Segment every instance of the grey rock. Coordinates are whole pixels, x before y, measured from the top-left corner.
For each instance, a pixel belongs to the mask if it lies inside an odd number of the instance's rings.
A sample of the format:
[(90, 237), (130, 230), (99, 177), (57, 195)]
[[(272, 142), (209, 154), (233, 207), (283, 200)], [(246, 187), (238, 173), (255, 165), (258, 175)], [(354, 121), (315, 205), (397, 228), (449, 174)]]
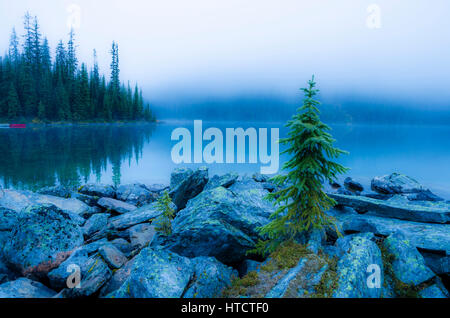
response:
[(132, 264), (131, 273), (118, 290), (106, 296), (116, 298), (178, 298), (182, 296), (194, 273), (194, 269), (190, 260), (164, 249), (146, 247), (136, 256)]
[(53, 205), (42, 205), (38, 206), (32, 206), (23, 211), (24, 216), (19, 220), (12, 230), (10, 240), (7, 241), (4, 247), (4, 256), (9, 265), (25, 276), (29, 275), (39, 277), (48, 273), (51, 269), (55, 268), (67, 258), (71, 254), (73, 250), (82, 245), (83, 241), (83, 235), (81, 229), (70, 217), (67, 213), (59, 209)]
[[(110, 219), (110, 223), (111, 227), (117, 230), (122, 230), (130, 227), (134, 225), (142, 223), (149, 222), (162, 214), (162, 213), (157, 207), (156, 201), (152, 203), (148, 205), (146, 205), (128, 213), (114, 217)], [(172, 206), (175, 210), (176, 207), (173, 204)]]
[(237, 173), (233, 172), (229, 173), (228, 173), (221, 176), (215, 175), (211, 178), (209, 180), (204, 189), (205, 190), (207, 190), (215, 188), (221, 186), (225, 188), (229, 187), (236, 182), (239, 176)]
[(79, 288), (67, 288), (62, 291), (62, 297), (73, 298), (87, 297), (93, 295), (94, 295), (112, 278), (112, 273), (105, 262), (98, 256), (92, 256), (84, 263), (81, 269), (81, 280)]
[(124, 255), (128, 257), (131, 253), (133, 250), (131, 243), (126, 240), (122, 238), (117, 238), (113, 240), (112, 239), (111, 244), (112, 244), (121, 251)]
[(364, 189), (364, 187), (358, 182), (354, 180), (350, 177), (347, 177), (344, 181), (344, 185), (346, 189), (352, 192), (362, 192)]
[(407, 199), (411, 201), (428, 201), (435, 202), (444, 201), (444, 199), (434, 194), (429, 190), (427, 190), (420, 192), (407, 195)]
[(191, 260), (191, 262), (194, 268), (194, 277), (183, 296), (185, 298), (212, 298), (221, 297), (223, 290), (231, 285), (232, 277), (238, 277), (238, 272), (232, 268), (225, 265), (219, 262), (213, 257), (198, 257)]
[(286, 292), (288, 287), (291, 282), (303, 268), (308, 260), (305, 258), (301, 258), (303, 259), (300, 259), (297, 265), (289, 270), (289, 271), (284, 277), (279, 280), (277, 284), (273, 287), (265, 297), (268, 298), (281, 298)]
[(437, 223), (446, 223), (450, 221), (450, 206), (444, 203), (438, 203), (423, 205), (414, 204), (402, 197), (396, 196), (386, 201), (369, 198), (361, 196), (349, 196), (330, 193), (329, 196), (335, 200), (340, 205), (347, 206), (353, 208), (359, 212), (370, 212), (374, 215), (390, 218), (394, 218), (418, 222)]
[(401, 231), (397, 231), (384, 240), (384, 245), (389, 253), (393, 254), (395, 258), (392, 263), (392, 267), (395, 275), (399, 280), (406, 284), (411, 284), (418, 285), (433, 278), (436, 275), (426, 266), (425, 261), (421, 254), (417, 250), (409, 241)]
[(206, 167), (202, 167), (194, 171), (190, 169), (186, 168), (179, 168), (174, 170), (171, 175), (170, 186), (171, 189), (170, 194), (174, 204), (177, 206), (178, 210), (183, 209), (188, 201), (198, 195), (204, 188), (208, 181), (208, 170)]
[(421, 252), (421, 253), (425, 260), (426, 265), (435, 273), (438, 275), (449, 274), (450, 274), (450, 256), (448, 255), (436, 253), (432, 253), (424, 251)]
[(37, 193), (42, 194), (55, 196), (63, 198), (70, 198), (71, 196), (71, 190), (61, 185), (55, 185), (57, 186), (52, 186), (41, 188), (41, 189), (37, 191)]
[(108, 224), (109, 214), (103, 213), (98, 213), (100, 214), (95, 214), (90, 217), (85, 223), (83, 227), (83, 232), (85, 237), (89, 237), (98, 232), (106, 228), (107, 224)]
[(133, 265), (136, 257), (129, 261), (122, 267), (116, 271), (114, 273), (112, 277), (102, 288), (100, 292), (100, 297), (104, 297), (116, 291), (121, 287), (131, 274), (131, 273), (133, 269)]
[(77, 189), (79, 193), (91, 196), (115, 198), (116, 195), (114, 186), (109, 185), (99, 184), (90, 183), (82, 186)]
[(117, 213), (122, 214), (130, 212), (136, 210), (136, 206), (122, 201), (110, 198), (106, 198), (104, 197), (100, 199), (99, 199), (97, 203), (100, 206), (108, 210), (109, 211), (113, 211)]
[(67, 287), (67, 281), (70, 275), (74, 274), (78, 267), (81, 274), (86, 274), (89, 269), (87, 266), (89, 259), (88, 254), (86, 250), (82, 248), (78, 248), (69, 257), (56, 268), (51, 271), (47, 274), (51, 287), (56, 290), (60, 290)]
[(149, 244), (153, 241), (154, 238), (156, 233), (155, 228), (153, 225), (147, 224), (139, 224), (132, 227), (127, 230), (128, 232), (130, 242), (133, 249), (140, 249)]
[(431, 224), (414, 222), (380, 217), (366, 214), (362, 215), (347, 213), (333, 209), (327, 212), (337, 220), (337, 224), (341, 232), (361, 232), (370, 231), (378, 235), (384, 236), (388, 236), (398, 230), (402, 230), (404, 234), (413, 246), (419, 249), (445, 255), (450, 255), (450, 229), (448, 224)]
[(422, 298), (448, 298), (446, 291), (442, 289), (443, 288), (437, 285), (438, 284), (434, 284), (426, 288), (419, 293)]
[(305, 276), (304, 281), (307, 282), (306, 286), (299, 286), (299, 288), (297, 288), (297, 296), (300, 297), (304, 297), (304, 296), (313, 294), (316, 292), (315, 288), (320, 282), (324, 273), (328, 270), (328, 264), (324, 264), (320, 269), (320, 270), (316, 272), (312, 271), (308, 272)]
[(267, 175), (263, 175), (263, 174), (257, 172), (252, 175), (252, 179), (256, 181), (257, 182), (267, 182), (269, 178), (268, 177)]
[(71, 191), (70, 197), (78, 200), (83, 202), (89, 206), (92, 207), (97, 207), (97, 202), (99, 199), (100, 198), (96, 196), (92, 196), (84, 194), (83, 194), (73, 191)]
[(124, 254), (117, 248), (114, 245), (110, 244), (105, 244), (100, 247), (98, 251), (99, 251), (99, 253), (105, 261), (109, 266), (109, 267), (113, 269), (117, 269), (123, 266), (128, 260)]
[[(382, 289), (380, 288), (369, 288), (367, 282), (369, 266), (377, 265), (380, 268), (381, 276), (383, 272), (383, 267), (381, 253), (378, 247), (373, 241), (373, 233), (365, 233), (363, 234), (357, 234), (346, 236), (337, 240), (336, 245), (342, 255), (337, 265), (338, 287), (334, 292), (333, 297), (340, 298), (380, 298)], [(381, 287), (383, 284), (383, 278), (381, 278)]]
[(154, 202), (157, 198), (157, 191), (150, 191), (144, 184), (136, 183), (134, 184), (120, 185), (116, 191), (116, 195), (117, 199), (121, 200), (130, 204), (137, 206), (142, 206)]
[(17, 223), (20, 218), (21, 214), (14, 210), (3, 207), (0, 206), (0, 232), (8, 232), (12, 230), (13, 226)]
[(0, 285), (0, 298), (51, 298), (56, 295), (55, 291), (51, 290), (42, 284), (38, 282), (22, 277), (16, 280), (4, 283)]
[(250, 179), (244, 182), (237, 182), (228, 189), (220, 187), (205, 191), (189, 201), (185, 209), (180, 211), (172, 223), (173, 231), (168, 245), (174, 251), (188, 257), (203, 256), (214, 256), (220, 261), (227, 264), (242, 261), (245, 257), (246, 251), (254, 247), (256, 242), (260, 237), (257, 228), (268, 223), (270, 214), (274, 212), (274, 208), (272, 204), (264, 199), (268, 192), (262, 188), (261, 184)]
[(76, 199), (70, 198), (71, 199), (66, 199), (54, 196), (35, 193), (28, 191), (12, 190), (6, 189), (0, 192), (0, 206), (19, 212), (23, 209), (31, 205), (52, 204), (64, 211), (68, 213), (72, 213), (78, 215), (90, 210), (90, 207), (84, 203)]
[(391, 173), (393, 174), (373, 178), (371, 182), (371, 188), (372, 190), (382, 194), (393, 194), (414, 193), (418, 193), (427, 190), (424, 186), (419, 183), (414, 179), (408, 176), (402, 174), (396, 173)]

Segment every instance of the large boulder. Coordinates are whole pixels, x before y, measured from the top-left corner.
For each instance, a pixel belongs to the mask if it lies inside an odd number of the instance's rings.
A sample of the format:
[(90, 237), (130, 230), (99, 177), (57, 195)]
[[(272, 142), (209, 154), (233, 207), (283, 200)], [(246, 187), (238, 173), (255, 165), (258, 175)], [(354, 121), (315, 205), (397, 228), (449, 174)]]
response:
[(413, 246), (421, 250), (427, 251), (443, 257), (450, 254), (450, 228), (448, 224), (441, 224), (421, 223), (409, 221), (387, 218), (366, 214), (362, 215), (354, 214), (347, 211), (341, 211), (333, 209), (327, 212), (336, 219), (338, 227), (342, 233), (346, 233), (365, 232), (369, 231), (380, 236), (388, 236), (400, 229)]
[(105, 213), (99, 213), (91, 216), (85, 223), (83, 227), (83, 232), (85, 237), (90, 237), (94, 234), (101, 231), (106, 228), (107, 224), (108, 224), (109, 214)]
[(52, 204), (65, 212), (80, 215), (91, 209), (89, 206), (79, 200), (72, 198), (67, 199), (54, 196), (35, 193), (24, 190), (12, 190), (7, 189), (0, 191), (0, 206), (19, 212), (28, 206), (33, 205)]
[(423, 257), (414, 246), (412, 246), (410, 242), (401, 231), (397, 231), (385, 239), (383, 243), (388, 253), (392, 254), (394, 258), (392, 262), (392, 268), (396, 277), (402, 282), (406, 284), (411, 284), (418, 285), (433, 278), (435, 275), (426, 265)]
[(81, 278), (80, 285), (73, 288), (65, 288), (61, 293), (62, 296), (68, 298), (76, 298), (92, 296), (97, 294), (100, 290), (112, 277), (112, 273), (107, 264), (103, 261), (101, 257), (97, 255), (92, 255), (94, 256), (89, 257), (85, 262), (80, 264)]
[[(334, 292), (333, 297), (340, 298), (380, 298), (383, 284), (383, 266), (381, 252), (377, 245), (373, 241), (374, 237), (373, 233), (365, 233), (363, 234), (355, 234), (339, 238), (336, 243), (339, 253), (342, 255), (337, 264), (337, 288)], [(380, 288), (370, 288), (367, 282), (369, 273), (368, 270), (375, 265), (378, 266), (380, 276)]]
[(394, 218), (418, 222), (437, 223), (446, 223), (450, 222), (450, 205), (445, 203), (440, 203), (424, 202), (421, 204), (411, 202), (400, 196), (395, 196), (388, 200), (379, 200), (367, 197), (359, 196), (353, 196), (330, 193), (329, 196), (335, 200), (340, 205), (350, 207), (361, 213), (369, 212), (374, 215), (390, 218)]
[(14, 268), (25, 276), (29, 275), (41, 277), (47, 273), (52, 269), (58, 267), (72, 252), (76, 248), (83, 244), (83, 236), (81, 228), (75, 223), (67, 213), (53, 205), (39, 205), (29, 207), (23, 211), (23, 216), (13, 227), (10, 238), (6, 243), (4, 247), (4, 256), (6, 261)]
[(125, 255), (116, 247), (112, 244), (108, 244), (102, 245), (99, 249), (99, 254), (102, 258), (108, 265), (112, 270), (118, 269), (121, 267), (128, 261)]
[(208, 181), (208, 170), (206, 167), (202, 167), (194, 171), (188, 168), (179, 168), (174, 170), (171, 175), (170, 184), (170, 195), (174, 203), (179, 210), (183, 209), (188, 201), (198, 195), (204, 188)]
[[(435, 195), (428, 189), (414, 179), (408, 176), (402, 174), (396, 173), (391, 173), (393, 174), (373, 178), (371, 182), (371, 188), (372, 190), (382, 194), (417, 194), (411, 197), (411, 200), (438, 201), (444, 200)], [(416, 195), (421, 194), (417, 197)]]
[(350, 177), (347, 177), (344, 181), (344, 185), (346, 189), (352, 192), (362, 192), (364, 189), (364, 187), (358, 182), (354, 180)]
[(122, 201), (110, 198), (105, 198), (105, 197), (98, 200), (97, 204), (102, 207), (108, 211), (112, 211), (121, 214), (127, 213), (136, 210), (136, 206)]
[(120, 200), (136, 206), (142, 206), (149, 203), (154, 202), (157, 198), (158, 192), (154, 191), (150, 191), (144, 184), (137, 183), (133, 184), (120, 185), (116, 190), (116, 197)]
[(182, 296), (194, 273), (194, 270), (190, 260), (164, 249), (146, 247), (134, 259), (131, 267), (130, 274), (119, 289), (108, 295), (108, 297), (119, 298), (178, 298)]
[(189, 201), (185, 209), (179, 211), (172, 224), (173, 231), (168, 244), (172, 250), (182, 255), (190, 257), (203, 256), (214, 256), (220, 261), (227, 264), (242, 261), (248, 249), (254, 248), (256, 240), (260, 239), (257, 228), (268, 223), (270, 214), (274, 212), (274, 206), (263, 198), (269, 193), (258, 183), (250, 178), (232, 185), (229, 189), (218, 187), (203, 192)]
[(198, 257), (190, 260), (194, 268), (194, 279), (189, 285), (189, 287), (183, 295), (184, 298), (210, 298), (221, 297), (223, 290), (231, 285), (232, 277), (238, 277), (238, 272), (232, 268), (221, 263), (212, 257)]
[(140, 249), (151, 243), (155, 237), (156, 231), (154, 226), (149, 224), (139, 224), (132, 227), (126, 230), (132, 249)]
[(215, 188), (221, 186), (225, 188), (227, 188), (234, 184), (237, 180), (239, 176), (237, 173), (233, 172), (219, 176), (215, 175), (211, 178), (209, 180), (204, 189), (205, 190), (207, 190)]
[(0, 298), (51, 298), (55, 296), (56, 292), (48, 288), (42, 284), (38, 282), (22, 277), (16, 280), (4, 283), (0, 285)]
[(79, 193), (91, 196), (115, 198), (116, 194), (115, 189), (114, 187), (110, 185), (100, 184), (88, 183), (78, 188)]
[[(116, 230), (123, 230), (137, 224), (149, 222), (162, 214), (162, 211), (159, 210), (156, 202), (141, 207), (135, 210), (125, 214), (114, 217), (110, 219), (110, 227)], [(172, 208), (177, 208), (172, 203)]]

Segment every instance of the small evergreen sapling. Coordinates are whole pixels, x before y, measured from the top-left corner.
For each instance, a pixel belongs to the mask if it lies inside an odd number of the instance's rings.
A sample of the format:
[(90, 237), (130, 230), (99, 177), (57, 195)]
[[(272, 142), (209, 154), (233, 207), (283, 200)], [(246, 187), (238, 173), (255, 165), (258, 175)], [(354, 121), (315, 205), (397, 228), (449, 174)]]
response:
[(172, 207), (172, 201), (167, 190), (162, 193), (158, 199), (156, 204), (158, 210), (162, 212), (162, 215), (158, 219), (157, 224), (155, 230), (167, 236), (169, 236), (172, 232), (172, 226), (171, 222), (174, 217), (175, 211)]
[(327, 196), (323, 190), (323, 183), (335, 181), (337, 175), (346, 172), (348, 169), (332, 160), (347, 152), (333, 147), (334, 140), (329, 132), (331, 128), (320, 121), (319, 116), (320, 112), (317, 107), (320, 103), (313, 99), (318, 91), (315, 87), (314, 75), (308, 83), (308, 87), (301, 90), (305, 93), (303, 105), (286, 125), (290, 130), (287, 138), (280, 139), (280, 143), (289, 146), (283, 153), (291, 154), (291, 159), (283, 165), (283, 170), (287, 171), (287, 175), (278, 175), (271, 180), (283, 189), (268, 195), (268, 199), (277, 204), (277, 209), (271, 216), (271, 222), (260, 228), (260, 234), (268, 240), (258, 242), (256, 251), (263, 254), (274, 251), (281, 242), (294, 239), (301, 233), (333, 225), (333, 219), (325, 214), (327, 210), (333, 207), (336, 203), (333, 199)]

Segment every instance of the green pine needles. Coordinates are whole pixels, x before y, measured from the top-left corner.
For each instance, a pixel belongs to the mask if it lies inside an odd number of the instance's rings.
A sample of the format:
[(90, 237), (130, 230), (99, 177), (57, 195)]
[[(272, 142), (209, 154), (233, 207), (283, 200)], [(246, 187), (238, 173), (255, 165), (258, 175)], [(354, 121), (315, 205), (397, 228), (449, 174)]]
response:
[(157, 219), (155, 230), (161, 233), (166, 236), (169, 236), (172, 232), (172, 225), (171, 223), (176, 211), (172, 207), (172, 201), (167, 190), (160, 195), (157, 201), (156, 205), (158, 210), (162, 212), (162, 215)]
[(313, 98), (318, 92), (313, 76), (308, 83), (308, 87), (301, 90), (305, 93), (303, 105), (286, 125), (290, 130), (287, 138), (280, 139), (280, 143), (289, 146), (283, 153), (291, 154), (291, 159), (283, 165), (283, 170), (287, 171), (286, 175), (275, 176), (272, 181), (283, 189), (268, 195), (268, 199), (272, 201), (277, 206), (277, 210), (271, 215), (271, 222), (260, 228), (260, 234), (268, 240), (258, 242), (256, 252), (263, 254), (274, 251), (283, 241), (295, 239), (298, 235), (308, 231), (333, 225), (333, 219), (324, 213), (337, 203), (323, 191), (323, 182), (333, 182), (338, 174), (345, 173), (348, 169), (332, 160), (347, 152), (333, 147), (334, 140), (329, 132), (331, 128), (320, 121), (318, 107), (320, 103)]

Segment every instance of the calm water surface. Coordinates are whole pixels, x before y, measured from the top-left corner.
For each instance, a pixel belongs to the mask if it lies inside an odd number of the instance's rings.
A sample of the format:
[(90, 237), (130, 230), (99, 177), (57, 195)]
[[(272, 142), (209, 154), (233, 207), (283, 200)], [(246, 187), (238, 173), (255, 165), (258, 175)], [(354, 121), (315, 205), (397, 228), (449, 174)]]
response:
[[(178, 127), (186, 127), (193, 133), (193, 122), (168, 122), (156, 125), (145, 124), (137, 125), (100, 125), (53, 127), (18, 129), (0, 129), (0, 183), (4, 188), (34, 189), (58, 183), (75, 186), (89, 181), (113, 184), (140, 182), (149, 184), (154, 183), (168, 183), (171, 171), (178, 166), (172, 162), (170, 152), (175, 142), (170, 139), (172, 130)], [(410, 175), (429, 187), (437, 194), (450, 200), (450, 127), (337, 125), (333, 125), (333, 135), (337, 140), (336, 145), (350, 154), (341, 158), (340, 162), (351, 169), (347, 174), (368, 186), (372, 177), (397, 171)], [(272, 127), (280, 127), (280, 137), (285, 136), (286, 130), (281, 123), (245, 123), (241, 122), (203, 123), (203, 128), (216, 127), (222, 130), (225, 136), (225, 128)], [(259, 171), (259, 164), (209, 164), (210, 173), (219, 174), (233, 170), (243, 174)], [(281, 156), (281, 162), (285, 161), (287, 157)], [(196, 167), (200, 164), (192, 164), (187, 166)]]

